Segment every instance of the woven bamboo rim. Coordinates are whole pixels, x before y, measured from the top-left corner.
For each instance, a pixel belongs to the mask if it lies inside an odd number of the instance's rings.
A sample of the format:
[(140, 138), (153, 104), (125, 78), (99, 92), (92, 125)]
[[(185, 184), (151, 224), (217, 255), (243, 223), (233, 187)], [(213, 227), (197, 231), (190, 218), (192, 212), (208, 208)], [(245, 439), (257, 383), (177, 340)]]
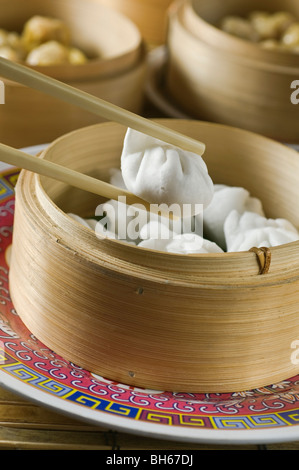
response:
[[(49, 347), (67, 359), (98, 374), (120, 382), (152, 389), (208, 393), (245, 390), (262, 386), (296, 375), (299, 366), (291, 363), (291, 344), (299, 334), (298, 306), (299, 264), (298, 242), (276, 247), (264, 253), (266, 263), (262, 265), (261, 251), (190, 256), (175, 255), (142, 249), (114, 240), (98, 240), (93, 232), (66, 216), (66, 212), (75, 210), (82, 215), (101, 201), (88, 194), (73, 190), (58, 182), (23, 171), (17, 184), (15, 221), (10, 274), (11, 294), (16, 310), (30, 330)], [(278, 143), (244, 131), (197, 121), (161, 120), (165, 124), (192, 137), (199, 137), (208, 144), (205, 158), (215, 182), (248, 184), (249, 190), (262, 199), (268, 216), (285, 216), (298, 226), (299, 216), (296, 203), (298, 199), (296, 181), (299, 163), (296, 152)], [(43, 153), (43, 157), (106, 179), (110, 168), (118, 164), (125, 129), (118, 124), (106, 123), (77, 131), (57, 140)]]

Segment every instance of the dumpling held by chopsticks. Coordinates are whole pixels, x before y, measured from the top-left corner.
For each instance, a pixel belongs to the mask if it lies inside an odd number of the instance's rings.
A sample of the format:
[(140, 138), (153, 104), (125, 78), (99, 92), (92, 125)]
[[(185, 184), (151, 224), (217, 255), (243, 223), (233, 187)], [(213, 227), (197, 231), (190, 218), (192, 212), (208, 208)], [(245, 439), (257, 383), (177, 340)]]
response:
[(188, 204), (190, 211), (188, 215), (199, 212), (211, 202), (214, 190), (213, 183), (208, 173), (207, 167), (201, 156), (183, 150), (174, 146), (129, 128), (125, 136), (121, 160), (121, 168), (123, 179), (128, 190), (134, 194), (153, 204), (175, 205), (182, 209)]

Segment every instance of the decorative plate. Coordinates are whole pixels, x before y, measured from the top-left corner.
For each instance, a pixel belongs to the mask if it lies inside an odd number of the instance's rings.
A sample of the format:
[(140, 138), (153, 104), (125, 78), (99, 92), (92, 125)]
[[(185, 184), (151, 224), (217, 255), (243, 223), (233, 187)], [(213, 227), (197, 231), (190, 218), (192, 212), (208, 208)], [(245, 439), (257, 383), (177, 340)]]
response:
[[(292, 441), (299, 440), (299, 376), (290, 378), (280, 383), (258, 389), (240, 393), (212, 394), (174, 393), (136, 388), (114, 382), (106, 378), (100, 377), (67, 361), (50, 350), (28, 331), (18, 316), (11, 301), (9, 293), (9, 253), (12, 240), (14, 209), (14, 188), (18, 175), (18, 170), (6, 166), (6, 169), (1, 168), (0, 181), (0, 384), (30, 400), (77, 419), (118, 431), (140, 434), (150, 437), (193, 443), (228, 444), (255, 444)], [(31, 153), (37, 153), (41, 148), (25, 149)]]

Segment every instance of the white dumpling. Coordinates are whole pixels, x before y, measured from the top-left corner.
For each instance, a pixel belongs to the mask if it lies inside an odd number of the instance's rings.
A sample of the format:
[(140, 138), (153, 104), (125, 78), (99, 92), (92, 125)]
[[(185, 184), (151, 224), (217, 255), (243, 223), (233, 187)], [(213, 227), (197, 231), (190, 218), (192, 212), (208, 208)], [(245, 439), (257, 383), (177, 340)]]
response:
[(94, 219), (86, 219), (77, 215), (77, 214), (72, 213), (68, 213), (68, 214), (71, 218), (79, 223), (84, 226), (91, 229), (95, 230), (96, 225), (97, 221)]
[[(119, 201), (110, 200), (105, 203), (98, 206), (96, 215), (100, 216), (106, 213), (105, 218), (99, 221), (98, 230), (98, 234), (102, 236), (106, 234), (111, 238), (118, 238), (121, 236), (122, 240), (138, 242), (142, 239), (147, 239), (159, 230), (163, 230), (163, 234), (175, 230), (177, 234), (186, 231), (193, 231), (195, 228), (195, 221), (194, 217), (187, 219), (181, 219), (177, 220), (162, 216), (158, 214), (138, 210), (133, 206), (129, 206)], [(110, 170), (110, 176), (109, 183), (119, 188), (126, 189), (120, 169), (114, 168)], [(200, 231), (200, 226), (197, 224), (198, 231)]]
[(168, 252), (184, 254), (192, 254), (220, 253), (224, 251), (215, 243), (205, 239), (198, 235), (194, 234), (185, 234), (179, 235), (174, 236), (172, 240), (168, 243), (167, 248)]
[[(158, 229), (164, 233), (170, 232), (178, 234), (188, 233), (192, 232), (202, 236), (203, 234), (203, 228), (202, 217), (189, 216), (185, 213), (186, 216), (183, 218), (171, 218), (152, 212), (147, 214), (146, 228), (140, 227), (140, 239), (151, 238), (148, 236), (144, 236), (145, 232), (158, 231)], [(110, 183), (116, 186), (121, 188), (126, 189), (126, 187), (120, 170), (112, 170), (111, 176)], [(163, 225), (162, 229), (159, 225)]]
[[(140, 239), (149, 238), (151, 237), (142, 235), (146, 233), (151, 231), (154, 233), (158, 231), (158, 227), (161, 233), (167, 233), (167, 231), (178, 234), (189, 233), (195, 233), (201, 236), (203, 235), (202, 219), (193, 217), (181, 219), (172, 219), (152, 213), (148, 213), (147, 218), (146, 227), (140, 227)], [(162, 227), (159, 226), (162, 225)]]
[(270, 248), (299, 240), (299, 232), (290, 222), (284, 219), (268, 219), (252, 212), (247, 212), (240, 214), (234, 209), (225, 220), (224, 229), (227, 247), (227, 251), (230, 252), (247, 251), (254, 247), (266, 247)]
[(120, 240), (132, 244), (136, 244), (139, 239), (139, 233), (136, 234), (136, 241), (128, 239), (128, 233), (126, 229), (126, 225), (133, 215), (136, 217), (131, 207), (113, 200), (112, 200), (98, 206), (96, 211), (96, 215), (103, 215), (102, 220), (97, 220), (97, 218), (84, 218), (72, 213), (67, 213), (71, 218), (85, 227), (92, 229), (99, 239), (107, 238), (111, 239)]
[(184, 204), (192, 207), (192, 214), (202, 209), (196, 206), (202, 205), (206, 207), (210, 202), (213, 196), (213, 183), (208, 173), (207, 166), (201, 157), (193, 153), (184, 151), (171, 145), (131, 129), (128, 128), (124, 141), (121, 159), (121, 169), (124, 182), (128, 190), (134, 194), (153, 204), (165, 204), (169, 206), (174, 205), (178, 206), (178, 212), (182, 214)]
[[(96, 216), (104, 217), (100, 220), (99, 219), (96, 229), (96, 234), (102, 236), (106, 236), (110, 238), (118, 239), (118, 234), (119, 230), (123, 224), (127, 225), (127, 211), (128, 207), (127, 205), (114, 200), (111, 200), (99, 205), (96, 210)], [(126, 239), (126, 236), (123, 238)]]
[(139, 242), (139, 238), (140, 229), (147, 223), (148, 215), (146, 211), (132, 205), (128, 205), (123, 202), (114, 200), (110, 200), (98, 206), (95, 213), (96, 217), (103, 217), (98, 222), (96, 228), (96, 234), (101, 237), (104, 236), (124, 241), (136, 243)]
[(110, 184), (121, 189), (127, 189), (123, 179), (123, 177), (120, 169), (114, 168), (113, 167), (110, 171)]
[(140, 233), (140, 238), (143, 240), (154, 239), (167, 240), (169, 241), (175, 235), (177, 235), (177, 233), (173, 232), (167, 224), (162, 222), (158, 220), (154, 220), (156, 221), (151, 221), (147, 223), (141, 228)]
[(81, 217), (76, 214), (72, 213), (68, 213), (68, 214), (71, 218), (85, 227), (90, 228), (95, 231), (96, 235), (100, 238), (108, 238), (117, 239), (117, 235), (116, 235), (115, 231), (111, 230), (112, 224), (107, 224), (106, 228), (102, 222), (101, 221), (97, 221), (96, 219), (88, 219)]
[[(155, 224), (151, 223), (144, 227), (141, 236), (147, 237), (150, 233), (151, 238), (147, 238), (138, 244), (137, 246), (170, 253), (185, 254), (221, 253), (223, 250), (214, 243), (204, 239), (199, 235), (192, 233), (179, 234), (169, 231), (161, 224)], [(143, 232), (145, 228), (147, 231)]]
[(240, 187), (233, 187), (225, 185), (215, 184), (214, 189), (214, 196), (209, 206), (203, 211), (203, 224), (205, 237), (213, 241), (225, 250), (226, 248), (226, 244), (224, 232), (224, 223), (226, 218), (232, 210), (236, 210), (241, 214), (247, 211), (258, 213), (260, 215), (264, 216), (264, 213), (261, 201), (257, 198), (251, 197), (249, 192), (245, 189)]
[(167, 252), (167, 244), (170, 242), (167, 240), (156, 238), (150, 238), (140, 242), (138, 245), (140, 247), (162, 252)]

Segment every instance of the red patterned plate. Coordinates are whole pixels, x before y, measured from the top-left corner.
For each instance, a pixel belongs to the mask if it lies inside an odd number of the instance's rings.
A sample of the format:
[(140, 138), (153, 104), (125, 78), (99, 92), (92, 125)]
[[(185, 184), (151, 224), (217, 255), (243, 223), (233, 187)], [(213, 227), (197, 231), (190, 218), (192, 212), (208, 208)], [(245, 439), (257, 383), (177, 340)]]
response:
[(77, 419), (118, 431), (142, 434), (149, 437), (155, 437), (197, 443), (224, 444), (258, 444), (299, 440), (299, 376), (263, 388), (240, 393), (212, 394), (174, 393), (141, 389), (113, 382), (107, 378), (100, 377), (67, 361), (50, 350), (29, 332), (18, 316), (10, 299), (8, 282), (9, 266), (9, 252), (12, 239), (14, 208), (14, 186), (19, 173), (11, 167), (0, 174), (0, 385), (4, 386), (28, 399)]

